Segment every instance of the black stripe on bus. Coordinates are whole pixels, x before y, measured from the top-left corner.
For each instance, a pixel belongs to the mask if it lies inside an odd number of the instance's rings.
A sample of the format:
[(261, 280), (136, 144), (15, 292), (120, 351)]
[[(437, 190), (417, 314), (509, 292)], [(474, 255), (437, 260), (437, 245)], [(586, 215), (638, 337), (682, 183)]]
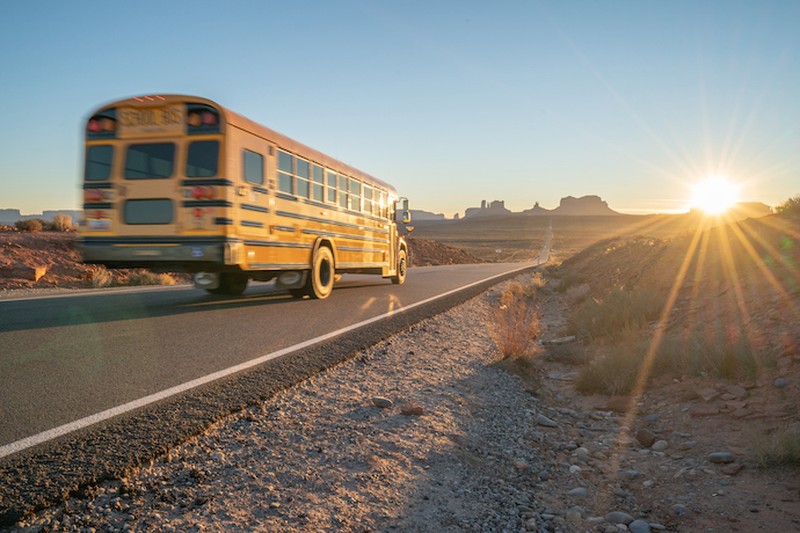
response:
[(234, 205), (232, 203), (226, 200), (185, 200), (182, 205), (184, 207), (231, 207)]
[(336, 238), (356, 240), (360, 241), (380, 243), (388, 244), (390, 240), (377, 238), (360, 236), (356, 235), (340, 233), (330, 232), (323, 230), (304, 229), (302, 233), (313, 235), (334, 237)]
[(232, 181), (224, 178), (192, 178), (190, 179), (185, 179), (181, 181), (181, 186), (231, 186), (235, 184)]
[(385, 250), (372, 249), (352, 247), (337, 246), (337, 251), (359, 252), (360, 253), (383, 253)]
[(84, 190), (89, 189), (112, 189), (113, 187), (112, 182), (86, 182), (82, 185)]
[(277, 231), (281, 231), (294, 233), (296, 230), (294, 227), (277, 225), (272, 227)]
[(238, 239), (231, 239), (224, 236), (214, 237), (215, 236), (157, 237), (134, 236), (132, 237), (93, 237), (87, 236), (79, 239), (80, 243), (86, 245), (96, 245), (105, 246), (119, 244), (141, 244), (145, 245), (150, 244), (205, 245), (215, 245), (240, 242)]
[(217, 225), (233, 225), (233, 220), (229, 218), (215, 218), (214, 220), (214, 224)]
[(241, 208), (246, 210), (264, 213), (268, 213), (270, 212), (269, 208), (261, 206), (249, 204), (240, 204)]
[(264, 224), (260, 222), (245, 220), (243, 220), (239, 223), (243, 226), (259, 228), (263, 228)]
[(292, 201), (298, 201), (298, 198), (292, 195), (284, 193), (278, 192), (277, 191), (276, 196), (276, 197), (282, 199)]
[(302, 243), (297, 243), (274, 241), (264, 241), (250, 240), (246, 240), (242, 242), (246, 246), (274, 247), (287, 248), (312, 249), (313, 245), (312, 244)]
[(379, 262), (377, 263), (341, 263), (336, 265), (337, 269), (339, 268), (343, 269), (366, 268), (374, 269), (385, 263)]
[(256, 186), (252, 186), (252, 190), (263, 194), (269, 194), (269, 189), (264, 188)]
[(309, 265), (300, 263), (301, 264), (297, 264), (259, 263), (250, 263), (249, 266), (252, 269), (275, 270), (293, 270), (308, 269)]
[(107, 209), (105, 210), (113, 209), (113, 204), (109, 202), (91, 202), (83, 204), (83, 210), (90, 209)]

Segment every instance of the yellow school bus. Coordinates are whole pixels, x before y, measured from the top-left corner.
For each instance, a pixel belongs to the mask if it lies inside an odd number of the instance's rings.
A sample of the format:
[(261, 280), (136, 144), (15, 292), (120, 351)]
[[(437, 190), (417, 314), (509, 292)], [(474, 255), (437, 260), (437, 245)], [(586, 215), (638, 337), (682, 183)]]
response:
[(84, 200), (79, 242), (84, 261), (113, 268), (146, 268), (157, 271), (178, 271), (194, 273), (195, 285), (217, 294), (241, 294), (250, 280), (265, 281), (273, 280), (296, 297), (328, 298), (340, 273), (377, 273), (397, 284), (405, 282), (409, 255), (406, 241), (398, 234), (397, 213), (401, 207), (403, 222), (409, 221), (407, 200), (400, 200), (395, 187), (233, 112), (206, 98), (178, 95), (151, 95), (116, 101), (94, 111), (86, 121), (83, 187)]

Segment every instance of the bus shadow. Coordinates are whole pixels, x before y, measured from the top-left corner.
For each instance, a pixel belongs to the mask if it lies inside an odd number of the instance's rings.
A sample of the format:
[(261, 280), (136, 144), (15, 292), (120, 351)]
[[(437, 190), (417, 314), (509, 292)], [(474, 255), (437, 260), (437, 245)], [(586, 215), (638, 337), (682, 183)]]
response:
[(269, 283), (253, 283), (242, 296), (214, 295), (198, 289), (189, 288), (158, 291), (80, 294), (67, 297), (56, 296), (42, 299), (0, 302), (0, 333), (116, 322), (121, 321), (164, 317), (229, 309), (256, 308), (277, 305), (291, 306), (298, 305), (325, 305), (336, 299), (336, 295), (369, 287), (386, 287), (389, 282), (383, 280), (352, 278), (338, 282), (330, 298), (322, 301), (309, 298), (297, 298)]
[(227, 309), (298, 304), (304, 301), (293, 297), (285, 291), (257, 287), (240, 296), (213, 295), (191, 289), (168, 292), (125, 293), (102, 295), (92, 294), (71, 296), (67, 298), (60, 298), (0, 302), (0, 333), (105, 323), (141, 319), (156, 318)]

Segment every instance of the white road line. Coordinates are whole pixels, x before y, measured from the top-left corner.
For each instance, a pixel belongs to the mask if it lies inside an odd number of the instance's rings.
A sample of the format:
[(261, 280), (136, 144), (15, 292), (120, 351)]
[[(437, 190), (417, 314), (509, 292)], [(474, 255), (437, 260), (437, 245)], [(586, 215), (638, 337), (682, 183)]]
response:
[(417, 307), (488, 281), (533, 267), (536, 264), (527, 264), (521, 267), (492, 276), (449, 291), (444, 293), (374, 317), (352, 325), (303, 342), (259, 357), (144, 397), (63, 425), (11, 443), (0, 447), (0, 458), (2, 458), (95, 424), (148, 405), (253, 367), (295, 351), (303, 349), (380, 320), (408, 311)]
[[(180, 284), (171, 286), (169, 285), (147, 286), (123, 287), (88, 289), (63, 289), (70, 292), (56, 292), (49, 294), (45, 294), (25, 296), (13, 296), (5, 297), (0, 292), (0, 305), (4, 302), (11, 302), (35, 300), (70, 297), (83, 296), (104, 296), (123, 293), (136, 292), (172, 291), (179, 290), (190, 290), (194, 288), (193, 285)], [(52, 289), (57, 291), (59, 289)]]

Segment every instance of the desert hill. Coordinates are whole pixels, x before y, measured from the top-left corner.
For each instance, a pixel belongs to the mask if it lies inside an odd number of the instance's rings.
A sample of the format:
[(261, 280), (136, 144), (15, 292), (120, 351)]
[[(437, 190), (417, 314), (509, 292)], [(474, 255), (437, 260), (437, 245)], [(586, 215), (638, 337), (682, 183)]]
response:
[[(143, 270), (116, 270), (82, 263), (76, 244), (77, 235), (73, 232), (24, 232), (5, 226), (0, 232), (0, 290), (55, 288), (89, 288), (99, 286), (111, 286), (163, 282), (169, 278), (154, 278), (148, 282)], [(412, 266), (420, 266), (483, 262), (483, 260), (463, 250), (422, 238), (408, 237)], [(189, 282), (189, 276), (176, 274), (171, 276), (174, 282)]]

